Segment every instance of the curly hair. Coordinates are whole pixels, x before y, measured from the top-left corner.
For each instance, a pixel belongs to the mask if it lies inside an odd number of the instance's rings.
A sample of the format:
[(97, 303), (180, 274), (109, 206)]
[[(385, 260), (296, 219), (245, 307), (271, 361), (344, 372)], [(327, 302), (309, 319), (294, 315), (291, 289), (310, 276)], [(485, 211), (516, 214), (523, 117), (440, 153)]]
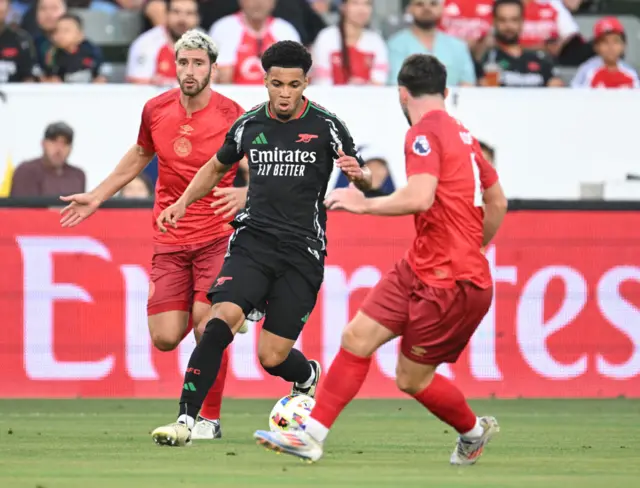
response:
[(290, 68), (300, 68), (306, 75), (309, 71), (312, 65), (312, 60), (311, 55), (307, 49), (300, 43), (293, 41), (280, 41), (269, 47), (263, 54), (261, 60), (263, 69), (268, 72), (271, 67)]

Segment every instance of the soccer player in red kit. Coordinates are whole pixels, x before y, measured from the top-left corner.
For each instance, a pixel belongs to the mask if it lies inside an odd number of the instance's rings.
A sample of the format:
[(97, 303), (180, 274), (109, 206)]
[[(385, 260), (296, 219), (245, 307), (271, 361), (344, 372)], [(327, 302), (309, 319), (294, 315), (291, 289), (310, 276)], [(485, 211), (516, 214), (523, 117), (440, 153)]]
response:
[[(229, 223), (235, 211), (243, 207), (246, 199), (246, 189), (232, 189), (235, 167), (226, 174), (216, 199), (213, 194), (192, 205), (176, 230), (170, 233), (161, 233), (155, 224), (158, 215), (182, 194), (198, 170), (222, 146), (226, 134), (234, 122), (244, 111), (237, 103), (210, 89), (218, 48), (207, 35), (194, 29), (184, 34), (175, 46), (177, 73), (179, 86), (149, 100), (144, 106), (137, 143), (126, 154), (110, 175), (91, 192), (61, 198), (70, 204), (62, 210), (62, 227), (73, 227), (94, 213), (101, 203), (114, 195), (139, 174), (157, 153), (159, 167), (153, 215), (155, 233), (147, 310), (150, 335), (155, 346), (163, 352), (175, 349), (192, 328), (191, 323), (198, 325), (211, 307), (206, 295), (221, 267), (232, 230)], [(193, 439), (212, 439), (221, 437), (220, 410), (228, 359), (225, 355), (216, 383), (209, 392), (192, 435)], [(196, 329), (196, 339), (203, 332)], [(219, 206), (216, 212), (211, 206)]]
[(389, 196), (366, 199), (363, 194), (353, 189), (339, 189), (330, 194), (324, 203), (331, 209), (343, 209), (353, 213), (389, 216), (414, 214), (416, 237), (408, 252), (368, 295), (359, 311), (343, 332), (342, 346), (317, 394), (317, 403), (302, 431), (290, 432), (257, 431), (254, 436), (259, 443), (273, 450), (316, 462), (322, 457), (324, 440), (335, 420), (360, 389), (368, 373), (373, 353), (381, 346), (399, 335), (402, 339), (396, 372), (396, 382), (399, 388), (413, 397), (437, 417), (452, 426), (460, 435), (449, 462), (458, 465), (474, 464), (489, 440), (500, 429), (494, 417), (477, 417), (470, 408), (460, 390), (445, 377), (435, 372), (439, 363), (455, 363), (491, 305), (493, 288), (489, 265), (481, 250), (494, 236), (506, 213), (506, 201), (494, 169), (483, 157), (478, 143), (468, 131), (445, 111), (446, 69), (434, 56), (414, 55), (406, 59), (398, 75), (400, 103), (411, 125), (405, 143), (407, 186)]

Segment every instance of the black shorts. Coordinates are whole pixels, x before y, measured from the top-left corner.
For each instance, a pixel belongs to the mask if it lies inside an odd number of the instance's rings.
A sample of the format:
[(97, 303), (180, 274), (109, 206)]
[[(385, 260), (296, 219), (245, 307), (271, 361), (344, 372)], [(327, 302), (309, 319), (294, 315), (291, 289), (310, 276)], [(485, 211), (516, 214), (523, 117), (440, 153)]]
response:
[(230, 240), (228, 252), (219, 274), (208, 293), (208, 297), (212, 304), (230, 302), (239, 306), (246, 315), (256, 308), (266, 312), (266, 318), (262, 328), (285, 339), (296, 340), (314, 307), (324, 276), (324, 254), (303, 242), (295, 244), (286, 243), (272, 235), (261, 233), (249, 228), (241, 228), (236, 231)]

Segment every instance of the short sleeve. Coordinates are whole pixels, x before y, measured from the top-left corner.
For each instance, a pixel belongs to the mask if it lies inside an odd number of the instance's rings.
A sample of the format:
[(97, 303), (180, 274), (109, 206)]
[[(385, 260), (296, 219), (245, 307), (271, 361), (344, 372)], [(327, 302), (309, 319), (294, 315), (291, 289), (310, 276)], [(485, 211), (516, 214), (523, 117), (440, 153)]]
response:
[(374, 33), (371, 33), (371, 44), (374, 51), (374, 56), (371, 77), (371, 81), (376, 84), (386, 84), (389, 74), (389, 63), (387, 47), (383, 39), (378, 35)]
[(478, 169), (479, 170), (480, 182), (483, 189), (487, 189), (494, 185), (499, 180), (496, 169), (484, 158), (479, 142), (475, 139), (473, 148)]
[(217, 60), (217, 64), (222, 67), (235, 66), (237, 59), (237, 52), (240, 46), (242, 38), (242, 31), (237, 24), (235, 19), (235, 15), (224, 17), (217, 21), (211, 26), (209, 34), (216, 44), (219, 50)]
[(250, 117), (243, 116), (236, 121), (227, 133), (222, 147), (218, 151), (216, 157), (221, 164), (227, 165), (231, 165), (241, 160), (245, 154), (242, 147), (242, 139), (245, 127)]
[(440, 177), (441, 161), (441, 153), (439, 140), (430, 128), (414, 126), (407, 133), (405, 140), (405, 148), (406, 174), (407, 178), (414, 175), (421, 174), (430, 174), (438, 178)]
[(333, 85), (331, 54), (333, 42), (331, 26), (320, 32), (314, 43), (311, 51), (313, 62), (313, 66), (311, 74), (311, 83), (318, 85)]
[(129, 51), (127, 60), (126, 75), (127, 79), (131, 81), (150, 82), (155, 73), (155, 58), (152, 53), (148, 52), (145, 45), (145, 34), (134, 41)]
[[(364, 166), (364, 162), (358, 152), (352, 136), (343, 121), (336, 117), (333, 122), (337, 131), (337, 135), (339, 142), (339, 147), (341, 148), (345, 155), (356, 158), (360, 166)], [(331, 127), (329, 131), (333, 132), (335, 128)], [(332, 138), (335, 138), (336, 134), (332, 134)], [(340, 156), (336, 152), (336, 159)]]
[(572, 36), (579, 33), (579, 26), (574, 18), (562, 1), (554, 0), (553, 5), (558, 14), (557, 19), (557, 28), (561, 40), (567, 39)]
[(152, 136), (151, 129), (151, 108), (149, 102), (146, 103), (143, 109), (137, 142), (137, 145), (141, 147), (151, 154), (156, 152)]

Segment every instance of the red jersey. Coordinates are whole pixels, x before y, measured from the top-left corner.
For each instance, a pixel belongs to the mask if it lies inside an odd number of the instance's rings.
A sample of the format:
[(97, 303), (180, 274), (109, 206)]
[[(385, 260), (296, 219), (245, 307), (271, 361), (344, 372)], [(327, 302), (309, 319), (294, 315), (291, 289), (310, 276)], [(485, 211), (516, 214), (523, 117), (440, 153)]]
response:
[(579, 33), (579, 27), (569, 11), (562, 2), (561, 0), (531, 0), (525, 4), (523, 31), (520, 40), (521, 46), (529, 48), (542, 48), (546, 41), (555, 39), (563, 40)]
[[(213, 193), (190, 205), (185, 215), (179, 222), (177, 229), (170, 228), (169, 232), (161, 233), (157, 228), (155, 220), (162, 210), (172, 204), (180, 197), (199, 169), (214, 156), (223, 144), (226, 134), (236, 120), (244, 111), (236, 102), (214, 91), (207, 106), (188, 117), (186, 111), (180, 102), (180, 89), (172, 89), (148, 101), (144, 106), (137, 144), (150, 152), (155, 152), (158, 157), (158, 180), (156, 186), (153, 215), (155, 232), (154, 239), (156, 243), (167, 244), (193, 244), (210, 241), (230, 234), (232, 230), (228, 220), (216, 215), (210, 205), (214, 200)], [(224, 187), (232, 186), (237, 168), (235, 164), (224, 177), (218, 186)]]
[(495, 184), (498, 178), (496, 171), (484, 158), (478, 143), (465, 127), (444, 111), (433, 111), (428, 113), (407, 132), (405, 143), (406, 169), (408, 178), (414, 175), (428, 173), (438, 178), (434, 203), (428, 211), (415, 214), (416, 237), (405, 258), (417, 276), (424, 284), (445, 288), (453, 287), (457, 281), (469, 281), (482, 288), (488, 288), (493, 284), (488, 263), (480, 250), (483, 243), (483, 221), (484, 217), (482, 191)]
[(616, 68), (607, 67), (604, 62), (599, 56), (595, 56), (581, 65), (578, 70), (571, 84), (572, 87), (609, 88), (640, 88), (640, 80), (637, 73), (633, 67), (622, 60), (618, 61)]
[(376, 84), (383, 85), (387, 83), (389, 70), (387, 48), (384, 40), (377, 32), (368, 29), (364, 30), (356, 45), (348, 47), (348, 51), (350, 71), (349, 77), (343, 67), (341, 36), (338, 26), (331, 26), (322, 30), (318, 35), (312, 49), (313, 66), (310, 80), (314, 84), (330, 85), (359, 84)]
[(220, 48), (217, 61), (218, 67), (226, 67), (233, 66), (233, 84), (263, 84), (264, 74), (261, 64), (260, 57), (270, 46), (279, 41), (290, 40), (300, 42), (299, 34), (289, 22), (279, 18), (269, 18), (261, 31), (256, 32), (247, 24), (243, 12), (221, 18), (210, 28), (210, 35)]
[(493, 0), (445, 0), (442, 19), (441, 17), (440, 28), (446, 33), (464, 40), (471, 41), (475, 41), (485, 37), (491, 31), (492, 25), (492, 12)]
[(140, 35), (131, 45), (128, 56), (126, 72), (127, 80), (131, 82), (146, 83), (170, 86), (177, 86), (176, 73), (175, 54), (170, 36), (164, 26), (158, 26)]

